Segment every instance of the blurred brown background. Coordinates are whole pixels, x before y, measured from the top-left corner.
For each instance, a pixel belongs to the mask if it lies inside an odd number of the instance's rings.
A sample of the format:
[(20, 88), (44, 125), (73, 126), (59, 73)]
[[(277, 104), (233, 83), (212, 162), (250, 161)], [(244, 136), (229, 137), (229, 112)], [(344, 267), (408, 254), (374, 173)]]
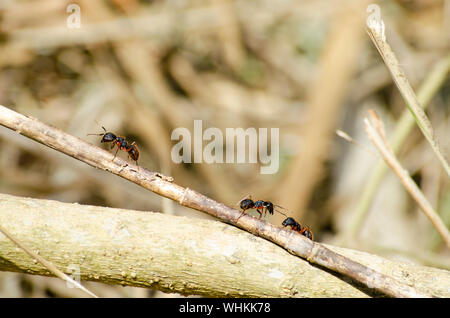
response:
[[(139, 165), (174, 177), (176, 182), (232, 206), (249, 193), (253, 198), (269, 200), (286, 208), (302, 224), (311, 227), (318, 241), (355, 248), (388, 257), (450, 269), (450, 255), (429, 221), (417, 207), (393, 173), (389, 171), (378, 186), (365, 214), (357, 210), (368, 177), (379, 159), (363, 146), (354, 145), (336, 136), (336, 129), (343, 130), (376, 153), (364, 132), (363, 121), (368, 109), (375, 109), (384, 122), (389, 137), (405, 106), (382, 60), (365, 31), (367, 1), (287, 0), (194, 0), (148, 1), (128, 0), (100, 1), (25, 0), (0, 2), (0, 104), (59, 128), (99, 146), (101, 138), (85, 134), (102, 132), (101, 126), (138, 143), (141, 151)], [(209, 216), (181, 207), (120, 178), (95, 169), (0, 127), (0, 191), (9, 194), (88, 204), (202, 217)], [(418, 88), (436, 63), (450, 53), (450, 1), (438, 0), (378, 1), (386, 28), (386, 36), (414, 89)], [(275, 175), (259, 174), (260, 164), (174, 164), (169, 155), (175, 142), (169, 139), (174, 128), (184, 127), (193, 132), (193, 119), (203, 120), (203, 129), (216, 126), (224, 133), (226, 128), (280, 128), (280, 169)], [(448, 225), (450, 221), (450, 193), (449, 182), (419, 129), (415, 127), (401, 148), (399, 158)], [(56, 279), (2, 272), (0, 276), (0, 297), (76, 297), (85, 295)], [(450, 85), (448, 79), (434, 95), (427, 112), (444, 150), (449, 153)], [(87, 287), (101, 297), (173, 297), (152, 290), (88, 283)], [(67, 19), (73, 13), (65, 11), (72, 2), (80, 7), (80, 29), (67, 28)], [(267, 216), (267, 221), (280, 225), (283, 216)]]

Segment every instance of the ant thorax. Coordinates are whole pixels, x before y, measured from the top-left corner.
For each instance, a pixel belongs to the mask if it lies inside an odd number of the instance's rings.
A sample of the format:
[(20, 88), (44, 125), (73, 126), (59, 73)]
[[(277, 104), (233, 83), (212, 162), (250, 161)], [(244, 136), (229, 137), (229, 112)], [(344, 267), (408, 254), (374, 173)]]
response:
[(121, 149), (126, 149), (128, 148), (128, 144), (126, 140), (125, 139), (121, 137), (117, 137), (116, 140), (116, 141), (118, 145)]

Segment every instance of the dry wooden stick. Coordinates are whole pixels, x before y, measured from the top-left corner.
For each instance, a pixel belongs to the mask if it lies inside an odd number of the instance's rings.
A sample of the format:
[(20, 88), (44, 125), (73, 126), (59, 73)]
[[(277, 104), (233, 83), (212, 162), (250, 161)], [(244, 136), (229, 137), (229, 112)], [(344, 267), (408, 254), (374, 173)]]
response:
[(412, 287), (401, 283), (391, 277), (377, 272), (330, 250), (320, 243), (314, 242), (291, 230), (278, 227), (246, 214), (239, 219), (241, 212), (207, 197), (191, 189), (182, 187), (174, 183), (172, 178), (163, 175), (129, 163), (117, 157), (114, 159), (113, 154), (53, 127), (47, 125), (36, 119), (24, 116), (5, 107), (0, 105), (0, 124), (21, 134), (90, 165), (113, 173), (137, 184), (153, 192), (176, 201), (180, 204), (209, 214), (225, 222), (236, 226), (278, 244), (293, 254), (301, 257), (313, 264), (319, 265), (349, 277), (384, 294), (394, 297), (429, 297), (433, 295), (421, 293)]
[(415, 94), (394, 53), (382, 34), (376, 28), (369, 26), (367, 31), (389, 70), (395, 83), (417, 124), (426, 138), (441, 163), (449, 178), (450, 178), (450, 166), (436, 138), (432, 125), (418, 99)]
[(0, 232), (2, 233), (16, 245), (26, 252), (27, 254), (40, 263), (52, 273), (56, 276), (70, 284), (75, 286), (94, 298), (98, 298), (98, 296), (93, 293), (58, 269), (54, 264), (48, 261), (35, 253), (21, 242), (12, 235), (5, 229), (0, 225)]
[(437, 213), (416, 184), (409, 175), (408, 171), (403, 168), (388, 143), (382, 123), (373, 110), (370, 113), (373, 124), (366, 118), (365, 120), (366, 131), (371, 141), (378, 149), (382, 155), (385, 161), (392, 169), (398, 177), (406, 189), (411, 195), (428, 218), (432, 223), (448, 246), (450, 249), (450, 233)]
[[(388, 170), (388, 166), (381, 160), (372, 171), (364, 187), (360, 197), (349, 233), (348, 238), (350, 240), (354, 239), (357, 235), (366, 216), (383, 177)], [(450, 54), (449, 54), (436, 63), (419, 88), (417, 94), (418, 101), (425, 110), (432, 98), (444, 83), (450, 70)], [(398, 153), (401, 147), (414, 126), (415, 122), (408, 109), (404, 110), (389, 141), (394, 154)]]

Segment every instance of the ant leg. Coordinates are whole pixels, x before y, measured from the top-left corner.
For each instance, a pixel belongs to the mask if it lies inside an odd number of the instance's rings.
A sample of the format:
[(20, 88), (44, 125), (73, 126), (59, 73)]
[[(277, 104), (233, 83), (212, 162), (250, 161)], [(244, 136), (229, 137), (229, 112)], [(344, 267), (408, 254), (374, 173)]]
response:
[(256, 209), (256, 211), (261, 215), (257, 218), (260, 220), (263, 214), (263, 210)]
[(137, 168), (138, 166), (138, 172), (140, 170), (140, 166), (138, 164), (137, 160), (134, 160), (136, 164)]
[(119, 149), (120, 149), (118, 145), (114, 156), (112, 160), (113, 162), (114, 160), (115, 159)]
[(236, 222), (245, 214), (246, 209), (243, 209), (241, 214), (240, 215), (237, 219)]
[(125, 165), (121, 166), (121, 167), (118, 172), (120, 173), (128, 164), (126, 162)]

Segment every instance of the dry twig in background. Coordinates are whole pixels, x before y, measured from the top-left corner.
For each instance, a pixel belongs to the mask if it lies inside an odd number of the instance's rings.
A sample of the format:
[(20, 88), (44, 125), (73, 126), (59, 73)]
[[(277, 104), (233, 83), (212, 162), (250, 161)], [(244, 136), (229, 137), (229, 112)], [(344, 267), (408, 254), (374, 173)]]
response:
[(447, 228), (419, 188), (409, 175), (409, 174), (401, 165), (396, 158), (395, 155), (387, 142), (382, 122), (374, 112), (370, 112), (372, 122), (371, 124), (367, 118), (364, 120), (367, 134), (371, 140), (378, 149), (386, 162), (392, 169), (399, 178), (406, 189), (411, 195), (435, 227), (442, 237), (448, 247), (450, 248), (450, 234)]
[(387, 42), (383, 39), (381, 34), (371, 27), (368, 27), (368, 32), (373, 42), (377, 48), (391, 74), (393, 79), (401, 94), (410, 111), (427, 140), (430, 144), (432, 148), (450, 179), (450, 167), (436, 139), (432, 125), (425, 113), (407, 79), (394, 53)]
[[(361, 47), (364, 16), (359, 13), (364, 11), (367, 1), (352, 2), (346, 1), (339, 16), (336, 17), (329, 35), (329, 39), (323, 48), (318, 73), (312, 83), (307, 101), (308, 117), (306, 124), (298, 127), (302, 139), (301, 146), (303, 153), (299, 155), (290, 162), (285, 176), (278, 188), (279, 201), (281, 205), (286, 206), (295, 211), (297, 217), (301, 219), (304, 214), (315, 188), (324, 175), (324, 164), (329, 154), (330, 143), (335, 131), (339, 111), (343, 105), (348, 83), (356, 66), (355, 61)], [(291, 189), (297, 189), (294, 194)]]
[[(367, 215), (373, 199), (381, 182), (383, 177), (388, 170), (388, 166), (382, 160), (372, 171), (364, 187), (358, 202), (358, 205), (349, 230), (348, 241), (354, 240), (361, 229), (362, 224)], [(420, 104), (425, 110), (432, 98), (444, 83), (450, 68), (450, 54), (438, 62), (433, 68), (424, 80), (418, 91), (417, 97)], [(407, 138), (410, 134), (414, 126), (415, 121), (409, 110), (405, 109), (401, 116), (389, 141), (394, 154), (397, 154)]]

